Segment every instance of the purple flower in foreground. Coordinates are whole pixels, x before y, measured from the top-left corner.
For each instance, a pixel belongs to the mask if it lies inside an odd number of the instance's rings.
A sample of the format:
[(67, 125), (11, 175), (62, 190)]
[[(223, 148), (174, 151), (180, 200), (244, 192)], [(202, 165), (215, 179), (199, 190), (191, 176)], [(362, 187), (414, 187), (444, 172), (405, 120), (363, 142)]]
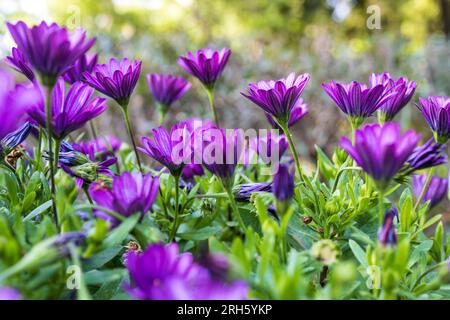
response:
[(6, 57), (5, 60), (9, 65), (17, 71), (22, 74), (26, 77), (31, 81), (34, 81), (35, 77), (35, 75), (31, 67), (28, 62), (24, 57), (20, 50), (16, 48), (12, 48), (12, 52), (11, 56)]
[(378, 241), (384, 246), (391, 245), (395, 245), (397, 242), (397, 237), (394, 224), (394, 218), (398, 218), (398, 212), (397, 208), (393, 207), (392, 208), (386, 211), (384, 217), (383, 222), (381, 228), (378, 233)]
[(412, 153), (421, 137), (412, 130), (407, 130), (403, 135), (399, 124), (389, 122), (384, 125), (375, 124), (365, 125), (362, 129), (356, 130), (355, 137), (355, 142), (354, 146), (346, 136), (341, 139), (340, 145), (357, 163), (365, 171), (374, 179), (380, 188), (385, 188), (391, 180), (397, 173)]
[[(117, 213), (124, 217), (128, 217), (139, 212), (142, 216), (149, 211), (157, 197), (160, 183), (158, 177), (153, 177), (149, 174), (143, 175), (139, 173), (133, 173), (125, 172), (120, 176), (114, 176), (111, 189), (106, 187), (104, 183), (92, 183), (89, 189), (89, 193), (94, 201), (100, 206)], [(111, 222), (112, 226), (116, 226), (119, 222), (119, 220), (106, 212), (99, 210), (95, 210), (94, 213), (97, 217), (105, 220)]]
[(96, 140), (80, 141), (82, 142), (72, 144), (73, 148), (77, 151), (81, 152), (88, 155), (91, 160), (97, 159), (100, 160), (106, 160), (107, 157), (112, 156), (121, 148), (122, 142), (118, 137), (114, 136), (104, 136), (106, 137), (101, 137)]
[(247, 93), (241, 93), (242, 95), (250, 100), (260, 107), (268, 114), (272, 116), (277, 122), (281, 122), (282, 125), (287, 124), (291, 117), (291, 113), (295, 106), (299, 106), (299, 99), (310, 78), (309, 74), (302, 74), (296, 77), (294, 73), (291, 73), (284, 79), (265, 81), (260, 81), (257, 83), (249, 83)]
[(147, 74), (147, 80), (148, 86), (152, 93), (156, 101), (161, 105), (162, 111), (165, 113), (175, 101), (179, 100), (186, 92), (190, 88), (190, 84), (184, 78), (171, 75), (159, 74)]
[(25, 58), (41, 76), (44, 85), (49, 86), (53, 86), (57, 78), (70, 68), (74, 62), (92, 47), (96, 38), (86, 39), (85, 31), (78, 29), (70, 32), (65, 28), (53, 23), (49, 25), (44, 21), (39, 24), (29, 28), (24, 22), (20, 21), (15, 24), (7, 23), (7, 27), (16, 43), (18, 48)]
[(0, 300), (22, 300), (22, 297), (19, 291), (16, 289), (9, 287), (0, 287)]
[(350, 119), (354, 127), (359, 127), (365, 119), (369, 117), (383, 105), (391, 96), (386, 89), (386, 85), (382, 84), (379, 84), (369, 88), (365, 84), (354, 81), (348, 84), (332, 81), (328, 84), (322, 84), (322, 87), (325, 91), (336, 104)]
[(75, 82), (84, 80), (83, 74), (85, 71), (90, 73), (96, 65), (98, 60), (98, 54), (90, 55), (84, 54), (79, 58), (69, 70), (64, 73), (63, 77), (66, 82), (70, 84), (74, 84)]
[[(432, 177), (429, 185), (422, 199), (422, 203), (427, 203), (425, 202), (430, 201), (430, 207), (434, 207), (436, 205), (444, 198), (447, 193), (448, 187), (448, 179), (437, 177)], [(419, 198), (427, 179), (428, 174), (424, 174), (420, 175), (414, 175), (412, 181), (413, 192), (417, 198)]]
[(134, 252), (127, 253), (127, 267), (130, 274), (131, 284), (126, 287), (127, 291), (135, 298), (139, 299), (154, 300), (242, 300), (247, 298), (248, 292), (248, 287), (245, 282), (239, 281), (228, 283), (212, 278), (207, 269), (194, 262), (191, 253), (179, 253), (177, 244), (173, 243), (167, 245), (159, 244), (150, 245), (141, 255)]
[(401, 77), (395, 81), (388, 72), (385, 72), (381, 74), (371, 74), (370, 81), (372, 87), (379, 85), (384, 85), (386, 92), (391, 93), (390, 98), (385, 101), (380, 107), (379, 110), (382, 116), (383, 122), (392, 120), (397, 113), (410, 101), (414, 94), (416, 88), (416, 84), (414, 81), (410, 81), (405, 77)]
[(427, 99), (420, 97), (419, 100), (420, 104), (417, 105), (417, 108), (421, 111), (427, 122), (434, 134), (434, 137), (436, 141), (443, 144), (447, 142), (450, 138), (450, 98), (442, 96), (437, 97), (431, 96)]
[(198, 50), (196, 54), (190, 52), (185, 56), (181, 56), (177, 63), (181, 66), (189, 73), (193, 76), (199, 79), (208, 90), (212, 90), (216, 81), (221, 74), (226, 65), (231, 54), (231, 50), (226, 48), (218, 51), (209, 48), (201, 50)]
[[(308, 114), (308, 110), (307, 105), (301, 97), (294, 106), (291, 111), (290, 116), (289, 114), (288, 126), (289, 128), (296, 124), (303, 117)], [(265, 113), (267, 120), (272, 127), (272, 128), (281, 130), (281, 129), (270, 114), (269, 113)]]
[(234, 196), (237, 201), (245, 202), (249, 201), (252, 194), (256, 192), (271, 192), (272, 190), (272, 183), (270, 182), (263, 182), (261, 183), (251, 183), (238, 185), (233, 188), (233, 192)]
[(97, 90), (109, 97), (114, 99), (121, 107), (126, 108), (128, 105), (130, 97), (136, 85), (140, 75), (142, 61), (135, 61), (131, 62), (128, 58), (125, 58), (121, 61), (111, 58), (108, 64), (99, 64), (95, 66), (91, 73), (87, 71), (83, 72), (84, 81)]

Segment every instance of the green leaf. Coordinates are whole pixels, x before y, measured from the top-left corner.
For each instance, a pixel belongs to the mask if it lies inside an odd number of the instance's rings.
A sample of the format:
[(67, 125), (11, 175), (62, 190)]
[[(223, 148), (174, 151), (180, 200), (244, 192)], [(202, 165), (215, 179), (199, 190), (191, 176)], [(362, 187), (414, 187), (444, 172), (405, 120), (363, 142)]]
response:
[(25, 217), (24, 216), (23, 221), (28, 221), (41, 214), (51, 207), (52, 205), (52, 200), (48, 200), (36, 208), (32, 211)]
[(135, 214), (125, 220), (108, 235), (104, 241), (104, 246), (109, 247), (115, 246), (123, 242), (131, 232), (137, 223), (140, 217), (140, 214)]
[(94, 255), (90, 258), (84, 261), (83, 262), (83, 269), (88, 271), (91, 270), (100, 268), (107, 263), (117, 256), (123, 249), (123, 247), (121, 246), (114, 246), (106, 249)]
[(185, 232), (176, 234), (183, 239), (188, 240), (193, 240), (198, 241), (205, 240), (212, 236), (216, 235), (216, 234), (222, 230), (219, 226), (210, 226), (199, 229)]
[(369, 266), (368, 265), (366, 258), (366, 255), (363, 249), (354, 241), (350, 239), (349, 242), (350, 249), (351, 249), (356, 259), (365, 267)]

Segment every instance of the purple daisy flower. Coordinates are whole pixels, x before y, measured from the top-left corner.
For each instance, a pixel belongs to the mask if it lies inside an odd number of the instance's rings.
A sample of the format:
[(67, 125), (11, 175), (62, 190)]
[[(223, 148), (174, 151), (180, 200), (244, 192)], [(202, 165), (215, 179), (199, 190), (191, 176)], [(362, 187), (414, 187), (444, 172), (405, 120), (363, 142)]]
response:
[(177, 63), (181, 66), (190, 74), (200, 80), (205, 87), (209, 90), (212, 90), (217, 79), (218, 79), (226, 65), (231, 54), (231, 50), (226, 48), (218, 51), (208, 48), (200, 50), (199, 49), (195, 55), (190, 52), (185, 56), (181, 56)]
[(384, 85), (386, 92), (391, 93), (390, 98), (383, 103), (378, 110), (381, 114), (383, 122), (392, 120), (399, 111), (405, 106), (406, 106), (413, 96), (416, 88), (416, 84), (414, 81), (410, 81), (405, 77), (401, 77), (395, 81), (388, 72), (383, 72), (385, 73), (379, 74), (372, 73), (370, 79), (371, 86), (374, 87), (378, 85)]
[(32, 68), (19, 49), (15, 48), (12, 48), (12, 52), (11, 56), (6, 57), (5, 60), (10, 66), (33, 82), (35, 78), (35, 75), (32, 69)]
[(32, 125), (28, 122), (27, 122), (18, 129), (8, 134), (3, 138), (0, 141), (0, 153), (1, 157), (0, 161), (1, 163), (2, 159), (12, 151), (20, 144), (26, 139), (31, 131)]
[(387, 92), (385, 84), (379, 84), (369, 88), (365, 84), (354, 81), (348, 84), (332, 81), (328, 84), (322, 84), (322, 87), (325, 91), (341, 110), (349, 117), (351, 122), (354, 127), (359, 127), (365, 119), (369, 117), (383, 105), (392, 96)]
[(76, 60), (89, 50), (95, 42), (95, 38), (86, 39), (85, 30), (77, 29), (72, 32), (54, 23), (49, 25), (44, 21), (37, 25), (29, 28), (24, 22), (20, 21), (15, 24), (7, 23), (7, 26), (18, 48), (23, 55), (25, 59), (41, 76), (44, 85), (49, 86), (53, 86), (57, 78), (70, 68)]
[(127, 58), (125, 58), (121, 61), (111, 58), (108, 64), (99, 64), (94, 67), (92, 73), (86, 71), (83, 73), (84, 81), (97, 90), (107, 96), (116, 100), (119, 105), (124, 108), (127, 108), (130, 97), (136, 85), (140, 75), (142, 61), (136, 61), (132, 62)]
[(277, 155), (276, 156), (279, 161), (283, 155), (288, 148), (289, 147), (287, 139), (285, 135), (281, 135), (277, 136), (268, 131), (266, 136), (260, 136), (256, 138), (251, 139), (249, 143), (250, 143), (250, 148), (255, 151), (264, 162), (271, 160), (273, 155)]
[(147, 74), (147, 80), (148, 86), (154, 97), (160, 106), (162, 114), (164, 115), (173, 103), (178, 100), (187, 92), (190, 87), (190, 84), (184, 78), (171, 75), (157, 74)]
[(420, 97), (419, 100), (420, 104), (417, 105), (417, 108), (421, 111), (427, 122), (433, 132), (436, 141), (443, 144), (447, 142), (450, 138), (450, 98), (442, 96), (435, 97), (431, 96), (427, 99)]
[[(157, 198), (160, 183), (158, 177), (152, 177), (150, 173), (144, 175), (137, 173), (124, 172), (121, 176), (114, 176), (111, 189), (106, 187), (104, 183), (93, 183), (89, 188), (89, 193), (94, 201), (99, 205), (123, 216), (128, 217), (139, 212), (142, 216), (148, 212)], [(106, 212), (99, 210), (95, 210), (94, 213), (97, 217), (105, 220), (111, 222), (112, 226), (116, 226), (119, 222), (119, 220)]]
[[(287, 164), (279, 164), (278, 171), (274, 175), (273, 180), (272, 191), (274, 195), (277, 202), (289, 202), (293, 198), (295, 185), (294, 179), (295, 173), (293, 169)], [(277, 213), (282, 213), (283, 210), (279, 211), (277, 207)]]
[(196, 176), (202, 176), (204, 175), (204, 171), (202, 166), (199, 164), (191, 163), (193, 164), (186, 164), (183, 168), (182, 173), (181, 175), (184, 180), (188, 181), (192, 181), (195, 175)]
[(340, 145), (357, 163), (361, 167), (375, 180), (380, 188), (384, 189), (401, 168), (413, 151), (421, 137), (412, 130), (407, 130), (403, 135), (399, 124), (387, 122), (385, 125), (374, 124), (366, 125), (362, 129), (356, 130), (355, 137), (355, 142), (354, 146), (346, 136), (341, 139)]
[(384, 217), (383, 222), (381, 228), (378, 233), (378, 241), (384, 246), (392, 245), (396, 245), (397, 241), (397, 237), (394, 224), (394, 218), (398, 218), (398, 212), (397, 208), (393, 207), (392, 208), (386, 211)]
[(291, 113), (295, 106), (299, 107), (299, 99), (310, 78), (309, 74), (302, 74), (296, 77), (294, 73), (291, 73), (287, 78), (274, 81), (260, 81), (256, 84), (252, 83), (249, 84), (247, 93), (240, 93), (245, 97), (263, 109), (268, 114), (272, 116), (275, 121), (287, 124), (291, 117)]
[(19, 291), (16, 289), (9, 287), (0, 287), (0, 300), (22, 300), (22, 297)]
[(429, 168), (442, 164), (447, 162), (447, 157), (445, 154), (445, 149), (446, 145), (437, 143), (431, 138), (424, 144), (415, 148), (411, 154), (406, 161), (409, 169), (407, 173), (408, 174), (412, 172)]
[[(288, 122), (288, 128), (292, 127), (293, 126), (302, 118), (306, 115), (307, 115), (309, 111), (308, 110), (307, 105), (301, 97), (294, 106), (291, 111)], [(275, 129), (282, 130), (269, 113), (265, 113), (267, 120), (271, 126)]]
[(139, 254), (133, 252), (127, 253), (127, 268), (130, 274), (131, 284), (126, 286), (126, 290), (134, 297), (138, 299), (157, 300), (242, 300), (247, 298), (248, 292), (248, 287), (245, 282), (237, 281), (231, 283), (227, 283), (212, 277), (207, 269), (194, 262), (191, 253), (179, 253), (177, 244), (173, 243), (167, 245), (161, 244), (154, 244), (148, 247), (143, 253)]
[[(448, 188), (448, 179), (439, 177), (433, 176), (425, 193), (421, 201), (423, 204), (430, 200), (430, 207), (433, 207), (439, 203), (446, 196)], [(412, 181), (412, 185), (413, 191), (416, 197), (419, 198), (422, 192), (426, 182), (428, 174), (423, 174), (421, 175), (414, 175)]]
[(105, 136), (97, 139), (85, 141), (80, 141), (82, 142), (71, 144), (75, 150), (83, 153), (89, 155), (90, 159), (105, 160), (107, 157), (112, 156), (121, 148), (122, 142), (118, 137), (114, 136)]
[[(92, 99), (94, 90), (87, 85), (80, 82), (77, 82), (71, 86), (66, 95), (64, 79), (59, 79), (56, 84), (52, 93), (51, 99), (52, 117), (52, 130), (55, 138), (61, 140), (70, 133), (84, 126), (90, 120), (98, 116), (107, 109), (104, 98), (96, 97)], [(42, 98), (28, 109), (29, 116), (41, 126), (46, 128), (46, 113), (44, 99)]]
[(74, 84), (75, 82), (84, 80), (83, 74), (85, 71), (90, 73), (97, 64), (98, 58), (98, 54), (90, 55), (84, 54), (75, 62), (71, 68), (64, 73), (63, 77), (66, 82), (70, 84)]
[(252, 194), (256, 192), (271, 192), (272, 190), (272, 182), (264, 182), (260, 183), (251, 183), (238, 185), (233, 188), (233, 193), (236, 200), (242, 202), (247, 202), (249, 201)]

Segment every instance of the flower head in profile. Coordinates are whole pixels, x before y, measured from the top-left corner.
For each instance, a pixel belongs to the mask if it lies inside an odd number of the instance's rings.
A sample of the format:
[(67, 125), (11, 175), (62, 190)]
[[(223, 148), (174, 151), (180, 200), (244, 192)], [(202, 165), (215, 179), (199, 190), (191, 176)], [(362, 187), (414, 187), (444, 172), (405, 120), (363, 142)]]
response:
[(117, 59), (111, 58), (108, 64), (98, 64), (93, 68), (92, 72), (85, 71), (83, 75), (85, 79), (83, 80), (98, 91), (115, 100), (121, 107), (126, 108), (128, 105), (130, 97), (133, 92), (139, 78), (141, 69), (141, 61), (130, 61), (127, 57), (120, 61), (115, 60)]
[[(289, 114), (288, 126), (289, 128), (293, 126), (301, 119), (308, 114), (308, 110), (307, 105), (301, 97), (294, 106), (291, 111), (290, 116)], [(277, 123), (276, 123), (271, 114), (267, 113), (265, 113), (267, 120), (274, 130), (275, 129), (281, 130), (281, 129)]]
[(340, 145), (357, 163), (365, 171), (374, 179), (379, 188), (384, 189), (395, 176), (413, 152), (420, 138), (411, 128), (402, 134), (401, 129), (399, 124), (387, 122), (384, 126), (377, 124), (369, 124), (356, 131), (354, 145), (346, 136), (341, 139)]
[(167, 245), (161, 244), (154, 244), (149, 246), (143, 253), (139, 254), (131, 251), (127, 256), (127, 268), (129, 272), (132, 283), (126, 286), (126, 290), (135, 298), (149, 300), (242, 300), (247, 298), (248, 292), (248, 287), (246, 283), (241, 281), (236, 281), (228, 283), (212, 277), (207, 269), (203, 267), (194, 261), (191, 253), (179, 253), (178, 244), (172, 243)]
[(209, 48), (198, 50), (196, 54), (190, 52), (185, 56), (181, 56), (178, 61), (178, 64), (186, 70), (190, 74), (200, 80), (205, 87), (209, 90), (212, 90), (216, 81), (222, 73), (226, 65), (231, 54), (231, 50), (226, 48), (221, 49), (219, 52)]
[(329, 96), (344, 113), (348, 116), (354, 127), (359, 127), (365, 119), (371, 116), (382, 106), (386, 103), (391, 96), (385, 84), (378, 84), (372, 87), (367, 87), (364, 83), (360, 83), (353, 81), (350, 83), (338, 83), (332, 81), (328, 84), (322, 84), (322, 87)]
[(71, 32), (66, 28), (60, 26), (54, 23), (50, 24), (42, 22), (38, 25), (30, 27), (20, 20), (17, 24), (7, 23), (7, 26), (18, 48), (27, 62), (39, 73), (45, 86), (53, 86), (57, 78), (70, 68), (73, 64), (79, 58), (91, 48), (95, 42), (95, 38), (87, 39), (85, 32), (81, 29), (77, 29)]
[(286, 163), (283, 163), (279, 165), (278, 169), (273, 178), (272, 191), (274, 195), (276, 202), (276, 213), (283, 215), (286, 211), (294, 195), (295, 182), (294, 180), (295, 170)]
[[(0, 163), (4, 161), (4, 160), (14, 167), (15, 163), (11, 163), (8, 160), (8, 155), (26, 139), (31, 131), (32, 125), (27, 121), (22, 127), (8, 134), (0, 140)], [(20, 150), (18, 156), (14, 154), (14, 158), (20, 157), (23, 153)]]
[(6, 57), (5, 60), (11, 67), (17, 71), (22, 74), (31, 81), (35, 81), (35, 75), (32, 68), (19, 49), (15, 48), (12, 48), (12, 52), (11, 56)]
[[(93, 183), (89, 188), (89, 193), (95, 203), (104, 208), (117, 213), (125, 218), (137, 213), (140, 213), (142, 216), (148, 212), (157, 198), (160, 183), (158, 177), (153, 177), (149, 174), (144, 175), (137, 173), (124, 172), (121, 176), (114, 176), (111, 188), (108, 188), (103, 182)], [(101, 210), (95, 210), (94, 213), (97, 217), (110, 222), (115, 227), (120, 221), (108, 213)]]
[(72, 146), (75, 150), (83, 153), (89, 155), (89, 158), (93, 160), (106, 160), (107, 157), (112, 156), (121, 148), (122, 142), (118, 137), (114, 136), (105, 136), (93, 140), (81, 141), (77, 143), (73, 143)]
[(370, 81), (372, 87), (379, 85), (384, 85), (386, 92), (391, 94), (389, 98), (380, 106), (379, 111), (383, 120), (383, 122), (392, 120), (395, 116), (403, 107), (407, 105), (413, 96), (416, 88), (416, 84), (414, 81), (410, 81), (405, 77), (401, 77), (395, 81), (388, 72), (385, 72), (381, 74), (371, 74)]
[(254, 182), (256, 183), (251, 183), (238, 185), (233, 188), (233, 192), (234, 196), (237, 201), (246, 202), (250, 200), (252, 194), (258, 192), (271, 192), (272, 190), (272, 182)]
[[(446, 196), (448, 189), (448, 179), (439, 177), (433, 176), (424, 195), (422, 199), (422, 203), (427, 203), (425, 202), (430, 201), (430, 207), (434, 207), (436, 205)], [(414, 175), (412, 181), (413, 192), (418, 199), (422, 192), (426, 182), (428, 174), (423, 174), (421, 175)]]
[(392, 245), (396, 245), (397, 241), (397, 237), (395, 229), (394, 220), (395, 217), (398, 221), (398, 211), (396, 207), (393, 207), (386, 211), (384, 216), (383, 221), (381, 228), (378, 233), (378, 241), (384, 246)]
[(164, 110), (162, 111), (167, 111), (174, 102), (178, 100), (187, 92), (190, 87), (190, 84), (184, 78), (171, 75), (159, 74), (147, 74), (147, 80), (148, 86), (153, 95), (155, 99), (160, 105)]
[(265, 81), (260, 81), (256, 83), (249, 83), (247, 92), (241, 94), (260, 107), (275, 120), (279, 123), (281, 122), (287, 124), (290, 119), (292, 111), (295, 106), (299, 107), (299, 100), (302, 93), (310, 78), (309, 74), (302, 74), (296, 77), (294, 73), (290, 73), (288, 77), (284, 79)]
[[(81, 82), (77, 82), (71, 86), (66, 94), (64, 79), (59, 79), (56, 84), (52, 92), (51, 100), (52, 118), (52, 125), (54, 137), (60, 140), (64, 138), (70, 133), (84, 126), (89, 121), (101, 114), (107, 109), (104, 98), (97, 97), (93, 97), (94, 90), (87, 85)], [(29, 116), (41, 126), (46, 127), (46, 113), (44, 99), (42, 98), (31, 106), (28, 111)]]
[(421, 112), (433, 132), (436, 141), (442, 144), (446, 143), (450, 138), (450, 98), (442, 96), (435, 97), (431, 96), (427, 99), (420, 97), (419, 100), (420, 104), (417, 105), (417, 107)]
[(98, 54), (90, 55), (84, 54), (75, 62), (71, 68), (64, 73), (63, 77), (66, 82), (70, 84), (73, 84), (78, 81), (82, 81), (84, 79), (83, 72), (91, 72), (96, 65), (98, 60)]

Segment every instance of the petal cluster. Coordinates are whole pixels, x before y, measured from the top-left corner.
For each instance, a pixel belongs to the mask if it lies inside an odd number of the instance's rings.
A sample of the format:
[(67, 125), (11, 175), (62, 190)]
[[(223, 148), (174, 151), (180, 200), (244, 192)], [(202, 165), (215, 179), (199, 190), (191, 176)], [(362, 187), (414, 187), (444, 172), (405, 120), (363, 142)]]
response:
[(171, 75), (159, 74), (147, 74), (147, 80), (148, 86), (154, 97), (156, 101), (166, 108), (169, 108), (174, 102), (178, 100), (187, 92), (190, 87), (190, 84), (184, 78)]
[[(448, 189), (448, 179), (437, 177), (432, 177), (428, 187), (422, 199), (422, 203), (427, 203), (425, 202), (430, 201), (430, 208), (436, 205), (446, 196)], [(428, 174), (423, 174), (421, 175), (414, 175), (412, 181), (413, 191), (417, 198), (419, 198), (422, 192), (426, 182)]]
[[(289, 128), (293, 126), (302, 118), (308, 114), (308, 110), (307, 105), (301, 97), (294, 106), (291, 111), (289, 116), (288, 125)], [(276, 129), (281, 130), (281, 129), (277, 123), (276, 123), (271, 114), (267, 113), (265, 113), (267, 120), (272, 127), (272, 128)]]
[(420, 97), (419, 100), (420, 104), (417, 105), (417, 108), (421, 111), (427, 122), (434, 134), (436, 141), (440, 143), (446, 143), (450, 138), (450, 98), (442, 96), (431, 96), (427, 99)]
[(77, 60), (69, 70), (65, 72), (63, 76), (65, 81), (70, 84), (80, 81), (84, 80), (83, 72), (91, 72), (96, 65), (98, 60), (98, 54), (90, 55), (84, 54)]
[(11, 56), (6, 57), (5, 60), (10, 66), (20, 73), (21, 73), (31, 81), (35, 80), (35, 75), (32, 69), (32, 68), (19, 49), (15, 48), (12, 48), (12, 52)]

